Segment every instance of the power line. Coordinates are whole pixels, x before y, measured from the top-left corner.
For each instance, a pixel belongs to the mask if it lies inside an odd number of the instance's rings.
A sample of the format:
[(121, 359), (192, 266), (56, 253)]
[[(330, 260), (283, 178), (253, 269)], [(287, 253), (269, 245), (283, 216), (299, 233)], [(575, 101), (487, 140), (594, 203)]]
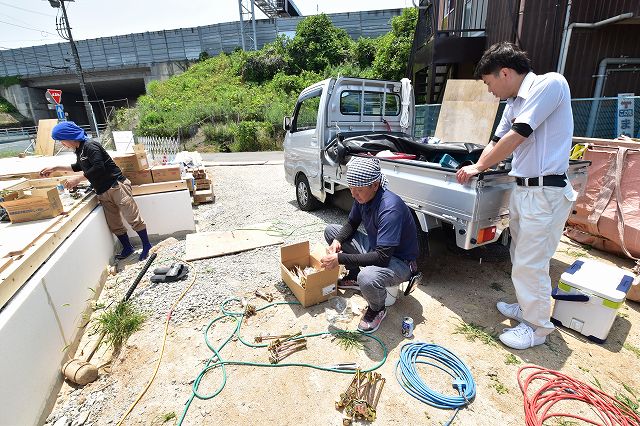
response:
[(47, 31), (19, 25), (4, 21), (2, 21), (0, 20), (1, 23), (6, 23), (4, 24), (10, 25), (21, 28), (35, 31), (52, 35), (57, 36), (57, 34), (51, 33)]
[(12, 5), (4, 2), (0, 2), (0, 4), (17, 9), (18, 9), (32, 13), (33, 13), (49, 17), (53, 17), (53, 15), (48, 14), (41, 12), (28, 9), (17, 6)]

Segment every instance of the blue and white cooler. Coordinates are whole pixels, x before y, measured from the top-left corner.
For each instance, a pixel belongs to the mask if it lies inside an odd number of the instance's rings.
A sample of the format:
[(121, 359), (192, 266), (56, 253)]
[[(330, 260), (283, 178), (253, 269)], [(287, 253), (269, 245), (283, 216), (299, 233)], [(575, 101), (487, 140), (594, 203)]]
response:
[(592, 259), (579, 258), (562, 274), (557, 287), (552, 291), (552, 296), (555, 300), (551, 321), (555, 324), (575, 330), (595, 342), (600, 343), (604, 342), (612, 326), (619, 308), (623, 303), (634, 279), (632, 274), (620, 268), (601, 263)]

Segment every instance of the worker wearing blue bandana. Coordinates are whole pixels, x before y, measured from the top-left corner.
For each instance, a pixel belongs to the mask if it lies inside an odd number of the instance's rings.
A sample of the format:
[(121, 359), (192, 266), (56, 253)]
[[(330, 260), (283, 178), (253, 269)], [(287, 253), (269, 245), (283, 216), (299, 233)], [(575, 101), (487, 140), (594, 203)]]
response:
[[(409, 208), (396, 194), (386, 189), (387, 179), (381, 172), (378, 158), (353, 157), (347, 165), (347, 182), (354, 200), (347, 223), (343, 226), (335, 225), (328, 225), (325, 230), (325, 238), (329, 246), (327, 253), (320, 261), (326, 269), (336, 268), (339, 264), (345, 265), (348, 271), (348, 275), (337, 284), (340, 289), (350, 288), (360, 290), (368, 306), (358, 326), (359, 331), (370, 333), (376, 331), (386, 315), (385, 301), (387, 293), (386, 287), (397, 285), (408, 280), (417, 267), (418, 246), (415, 222)], [(357, 230), (361, 223), (367, 234)]]
[(140, 237), (142, 244), (142, 250), (138, 259), (142, 260), (147, 257), (151, 246), (148, 237), (145, 223), (139, 213), (138, 207), (132, 195), (130, 181), (124, 177), (121, 171), (100, 143), (88, 138), (84, 130), (72, 122), (66, 121), (57, 124), (52, 131), (52, 138), (61, 142), (64, 147), (75, 150), (77, 161), (70, 166), (56, 166), (43, 169), (40, 174), (48, 177), (53, 171), (82, 171), (84, 175), (79, 175), (68, 178), (64, 183), (66, 188), (74, 188), (85, 178), (91, 183), (103, 208), (109, 229), (116, 235), (122, 245), (122, 252), (115, 257), (123, 260), (134, 252), (121, 218), (123, 217)]

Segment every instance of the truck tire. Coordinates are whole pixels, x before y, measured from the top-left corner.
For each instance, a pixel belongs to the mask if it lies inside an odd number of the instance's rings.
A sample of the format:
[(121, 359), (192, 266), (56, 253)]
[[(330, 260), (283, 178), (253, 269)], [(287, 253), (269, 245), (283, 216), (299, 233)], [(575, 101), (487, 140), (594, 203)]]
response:
[(322, 204), (321, 202), (312, 195), (307, 177), (303, 174), (300, 174), (296, 180), (296, 199), (300, 209), (304, 211), (310, 211), (318, 209)]

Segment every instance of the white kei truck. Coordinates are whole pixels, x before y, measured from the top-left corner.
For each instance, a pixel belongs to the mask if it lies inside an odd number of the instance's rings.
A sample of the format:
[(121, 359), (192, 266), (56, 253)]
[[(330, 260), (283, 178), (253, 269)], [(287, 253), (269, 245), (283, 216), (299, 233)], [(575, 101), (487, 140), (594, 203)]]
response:
[[(510, 168), (509, 161), (473, 177), (468, 184), (457, 183), (455, 166), (477, 161), (484, 146), (458, 141), (434, 144), (413, 138), (414, 106), (410, 83), (406, 80), (401, 82), (342, 77), (323, 80), (304, 89), (298, 97), (292, 116), (284, 118), (284, 166), (287, 181), (295, 186), (297, 202), (301, 210), (312, 210), (321, 206), (329, 195), (348, 189), (346, 182), (346, 164), (353, 155), (377, 155), (383, 172), (389, 180), (389, 189), (401, 197), (413, 213), (420, 233), (439, 227), (453, 227), (456, 245), (467, 250), (501, 240), (505, 245), (508, 240), (509, 210), (509, 196), (516, 184), (514, 177), (508, 175)], [(571, 161), (567, 174), (575, 190), (581, 192), (586, 185), (588, 161)]]

